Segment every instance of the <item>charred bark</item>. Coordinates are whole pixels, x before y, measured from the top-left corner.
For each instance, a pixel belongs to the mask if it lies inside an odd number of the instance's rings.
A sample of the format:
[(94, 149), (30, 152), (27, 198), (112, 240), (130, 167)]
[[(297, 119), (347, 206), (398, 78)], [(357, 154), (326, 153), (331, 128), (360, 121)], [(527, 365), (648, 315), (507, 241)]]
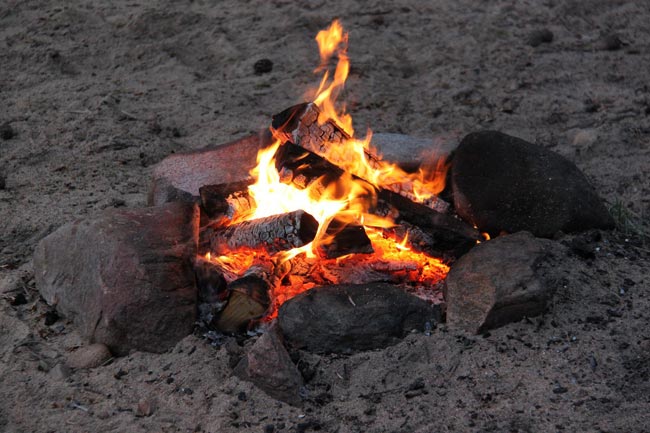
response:
[(211, 241), (211, 252), (221, 255), (243, 247), (256, 248), (262, 248), (271, 254), (281, 251), (303, 246), (313, 240), (318, 230), (318, 223), (314, 217), (302, 210), (242, 222), (214, 232)]
[[(328, 147), (332, 145), (343, 144), (351, 138), (337, 124), (330, 120), (319, 125), (318, 118), (320, 111), (314, 103), (304, 103), (289, 108), (273, 117), (272, 126), (274, 134), (286, 142), (292, 143), (325, 159), (339, 169), (337, 165), (340, 161), (328, 159)], [(383, 188), (393, 192), (436, 211), (445, 213), (450, 205), (436, 195), (424, 200), (419, 200), (413, 192), (410, 183), (394, 183), (389, 185), (384, 185)], [(370, 149), (364, 149), (366, 159), (371, 167), (376, 169), (381, 167), (381, 158)], [(357, 176), (357, 173), (350, 173)]]
[(253, 182), (251, 180), (237, 182), (202, 186), (199, 190), (202, 207), (207, 216), (211, 219), (225, 217), (231, 221), (236, 217), (251, 211), (254, 207), (254, 201), (248, 193), (247, 188)]
[(326, 230), (324, 242), (318, 246), (319, 255), (325, 258), (330, 259), (336, 258), (350, 254), (370, 254), (374, 252), (371, 242), (367, 235), (363, 226), (347, 223), (337, 219), (333, 219), (329, 224)]

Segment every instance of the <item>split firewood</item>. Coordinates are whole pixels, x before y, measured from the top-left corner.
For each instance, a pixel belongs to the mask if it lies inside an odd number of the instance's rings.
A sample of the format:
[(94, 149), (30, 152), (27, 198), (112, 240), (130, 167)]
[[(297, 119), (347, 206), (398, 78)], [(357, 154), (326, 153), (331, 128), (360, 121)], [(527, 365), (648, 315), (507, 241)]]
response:
[(337, 258), (349, 254), (370, 254), (374, 252), (371, 242), (367, 235), (363, 226), (351, 223), (347, 223), (339, 219), (334, 218), (329, 224), (326, 230), (324, 239), (318, 247), (319, 256), (329, 259)]
[(216, 231), (212, 234), (211, 245), (211, 251), (218, 255), (226, 254), (243, 247), (256, 248), (262, 248), (271, 254), (281, 251), (303, 246), (307, 244), (313, 240), (318, 230), (318, 221), (312, 216), (301, 209), (293, 212), (245, 221), (232, 225), (222, 230)]
[(223, 332), (235, 333), (244, 330), (251, 321), (262, 317), (271, 305), (271, 295), (274, 289), (280, 286), (282, 280), (291, 269), (288, 262), (277, 264), (270, 261), (251, 266), (241, 277), (235, 280), (228, 285), (229, 296), (227, 304), (216, 322), (216, 328)]
[[(327, 151), (331, 145), (344, 145), (351, 137), (330, 119), (320, 125), (318, 119), (320, 112), (319, 108), (313, 103), (303, 103), (289, 108), (274, 116), (272, 122), (272, 130), (275, 136), (286, 142), (287, 141), (299, 146), (327, 160), (338, 167), (345, 162), (336, 160), (336, 154)], [(439, 212), (446, 212), (450, 205), (436, 195), (423, 200), (419, 199), (414, 193), (410, 182), (397, 182), (381, 186), (384, 188)], [(364, 153), (369, 166), (374, 169), (379, 169), (382, 165), (381, 157), (369, 148), (365, 148)], [(350, 173), (363, 179), (364, 175), (352, 172)]]
[(373, 212), (383, 216), (390, 216), (398, 224), (406, 223), (419, 229), (414, 231), (416, 238), (411, 240), (417, 245), (424, 243), (423, 252), (443, 258), (454, 259), (459, 257), (475, 245), (477, 240), (482, 239), (477, 230), (451, 215), (437, 212), (424, 205), (413, 202), (407, 198), (388, 190), (380, 190), (378, 194), (377, 205)]
[(255, 202), (248, 192), (248, 186), (253, 182), (251, 180), (236, 182), (202, 186), (199, 190), (202, 208), (210, 219), (224, 217), (228, 222), (253, 210), (255, 206)]

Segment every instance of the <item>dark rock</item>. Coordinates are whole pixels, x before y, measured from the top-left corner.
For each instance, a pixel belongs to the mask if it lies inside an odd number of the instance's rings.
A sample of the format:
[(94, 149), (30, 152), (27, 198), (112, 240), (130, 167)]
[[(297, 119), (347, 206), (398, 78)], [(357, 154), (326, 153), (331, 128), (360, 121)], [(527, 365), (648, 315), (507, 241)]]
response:
[(4, 140), (9, 140), (15, 137), (17, 134), (16, 132), (9, 122), (6, 122), (0, 125), (0, 137)]
[(50, 326), (57, 322), (59, 319), (59, 315), (56, 310), (48, 310), (45, 314), (45, 318), (44, 323), (46, 326)]
[(536, 47), (544, 43), (550, 43), (553, 41), (554, 37), (553, 33), (548, 29), (539, 29), (530, 33), (527, 39), (528, 46)]
[(254, 71), (256, 75), (260, 75), (262, 74), (271, 72), (273, 68), (273, 62), (269, 59), (265, 58), (259, 60), (255, 62), (254, 67)]
[(458, 144), (461, 138), (457, 135), (451, 134), (438, 135), (432, 138), (425, 138), (413, 137), (408, 135), (393, 133), (373, 133), (371, 142), (383, 159), (396, 164), (408, 171), (415, 171), (424, 163), (437, 161), (437, 159), (447, 156)]
[(288, 343), (297, 348), (319, 353), (327, 352), (344, 353), (356, 350), (367, 350), (385, 347), (397, 343), (405, 334), (413, 329), (423, 330), (426, 322), (437, 323), (440, 313), (426, 302), (393, 285), (382, 283), (361, 285), (340, 285), (317, 287), (307, 291), (285, 302), (280, 308), (278, 319), (281, 330)]
[(503, 236), (480, 244), (458, 260), (449, 272), (446, 281), (447, 322), (450, 327), (457, 328), (476, 334), (523, 318), (537, 315), (545, 311), (548, 300), (553, 296), (558, 270), (551, 270), (554, 262), (564, 255), (564, 247), (553, 241), (534, 238), (529, 232), (521, 232), (511, 235)]
[(34, 269), (37, 288), (46, 301), (64, 315), (72, 319), (82, 335), (92, 343), (104, 343), (117, 355), (125, 354), (132, 350), (163, 352), (191, 332), (196, 318), (197, 290), (195, 286), (192, 260), (196, 254), (198, 237), (198, 208), (193, 204), (173, 203), (158, 207), (139, 209), (108, 209), (94, 218), (78, 220), (63, 226), (42, 240), (34, 252)]
[(450, 174), (450, 181), (454, 204), (458, 214), (467, 221), (493, 237), (503, 231), (511, 233), (524, 230), (541, 237), (551, 237), (560, 230), (566, 233), (596, 228), (607, 229), (614, 227), (614, 221), (595, 191), (581, 172), (573, 163), (561, 156), (544, 148), (496, 131), (482, 131), (467, 135), (452, 156)]
[(222, 145), (210, 146), (192, 152), (175, 154), (169, 156), (155, 166), (153, 170), (153, 178), (148, 197), (148, 205), (155, 206), (174, 201), (191, 202), (198, 200), (200, 186), (242, 181), (249, 179), (249, 171), (255, 167), (257, 154), (259, 149), (271, 143), (269, 135), (265, 133), (258, 135), (251, 135)]
[(608, 34), (601, 38), (599, 43), (599, 47), (603, 50), (611, 51), (615, 51), (621, 49), (624, 45), (620, 37), (616, 34)]
[(300, 391), (303, 386), (303, 378), (291, 359), (283, 344), (277, 325), (272, 325), (268, 331), (257, 340), (246, 354), (239, 362), (234, 370), (234, 374), (244, 380), (251, 382), (270, 396), (292, 405), (301, 405)]

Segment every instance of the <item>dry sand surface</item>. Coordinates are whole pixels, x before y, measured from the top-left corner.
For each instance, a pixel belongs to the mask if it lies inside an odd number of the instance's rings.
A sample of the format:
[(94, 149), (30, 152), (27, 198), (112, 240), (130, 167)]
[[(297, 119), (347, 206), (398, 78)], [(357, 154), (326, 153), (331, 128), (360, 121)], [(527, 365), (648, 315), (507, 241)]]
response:
[[(87, 1), (5, 0), (0, 3), (0, 124), (7, 122), (0, 145), (0, 432), (333, 432), (578, 431), (641, 432), (650, 429), (649, 246), (643, 237), (650, 211), (650, 3), (642, 0), (451, 1), (137, 1)], [(307, 403), (299, 409), (275, 401), (251, 385), (231, 376), (226, 348), (213, 348), (193, 335), (165, 354), (135, 353), (98, 368), (67, 373), (56, 365), (82, 341), (64, 318), (46, 327), (46, 305), (37, 297), (30, 262), (35, 243), (63, 223), (111, 207), (144, 205), (152, 166), (167, 155), (233, 139), (266, 127), (271, 115), (299, 101), (316, 80), (311, 71), (319, 63), (314, 34), (338, 16), (350, 32), (351, 73), (346, 96), (357, 127), (426, 137), (494, 128), (544, 145), (577, 163), (610, 206), (617, 208), (622, 230), (602, 233), (595, 259), (568, 258), (563, 282), (550, 313), (478, 336), (469, 336), (439, 327), (429, 337), (413, 333), (395, 347), (345, 356), (296, 354), (314, 375), (307, 385)], [(528, 35), (545, 27), (554, 33), (553, 41), (532, 47)], [(253, 64), (264, 57), (273, 60), (272, 72), (256, 76)], [(150, 416), (137, 417), (138, 401), (152, 404)], [(11, 301), (22, 292), (28, 303), (14, 307)]]

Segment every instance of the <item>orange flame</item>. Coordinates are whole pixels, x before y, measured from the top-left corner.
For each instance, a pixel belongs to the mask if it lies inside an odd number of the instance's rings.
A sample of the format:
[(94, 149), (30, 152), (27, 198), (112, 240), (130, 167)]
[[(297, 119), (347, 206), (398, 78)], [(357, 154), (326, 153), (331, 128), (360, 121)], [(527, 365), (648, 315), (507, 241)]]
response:
[[(396, 165), (381, 160), (371, 143), (372, 135), (370, 130), (364, 139), (355, 139), (351, 116), (347, 113), (344, 105), (337, 102), (349, 73), (350, 65), (347, 53), (348, 35), (338, 20), (334, 20), (329, 28), (318, 33), (316, 40), (319, 46), (321, 63), (316, 72), (325, 71), (313, 102), (319, 109), (318, 123), (333, 122), (350, 137), (342, 143), (328, 143), (323, 157), (345, 171), (342, 177), (324, 188), (315, 181), (302, 190), (284, 183), (276, 168), (274, 157), (281, 143), (278, 139), (272, 146), (258, 152), (257, 165), (250, 173), (257, 181), (248, 188), (257, 208), (232, 223), (300, 210), (310, 213), (319, 223), (319, 229), (313, 242), (302, 247), (278, 253), (272, 257), (262, 251), (234, 251), (227, 256), (213, 257), (208, 253), (205, 258), (219, 264), (234, 275), (240, 275), (257, 260), (272, 260), (279, 262), (293, 259), (302, 254), (322, 268), (328, 266), (337, 266), (364, 261), (380, 267), (397, 266), (409, 275), (410, 281), (433, 285), (443, 279), (449, 269), (442, 261), (411, 249), (408, 242), (408, 234), (400, 240), (386, 234), (381, 229), (395, 226), (392, 220), (371, 214), (369, 210), (376, 198), (374, 189), (368, 187), (368, 183), (378, 187), (407, 193), (415, 201), (423, 201), (435, 196), (444, 188), (445, 169), (444, 161), (438, 161), (431, 167), (425, 167), (417, 173), (407, 173)], [(363, 225), (375, 252), (364, 256), (353, 255), (330, 259), (318, 258), (317, 247), (329, 241), (325, 231), (335, 216), (338, 221)], [(273, 296), (277, 306), (291, 297), (314, 286), (314, 282), (302, 281), (277, 289)], [(327, 70), (329, 61), (335, 54), (338, 59), (333, 75)]]

